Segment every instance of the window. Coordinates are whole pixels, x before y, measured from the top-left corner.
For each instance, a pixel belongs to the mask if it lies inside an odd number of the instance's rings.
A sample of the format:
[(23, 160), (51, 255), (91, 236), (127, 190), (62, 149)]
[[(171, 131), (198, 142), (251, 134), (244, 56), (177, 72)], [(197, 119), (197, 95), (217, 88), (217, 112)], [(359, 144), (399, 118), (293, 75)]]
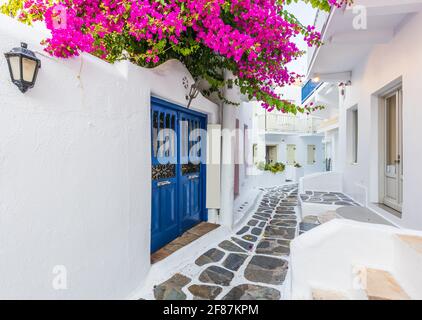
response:
[(316, 146), (314, 145), (308, 145), (307, 148), (307, 164), (310, 165), (314, 165), (316, 162), (316, 157), (315, 159), (316, 153)]
[(354, 164), (358, 163), (358, 144), (359, 130), (358, 111), (358, 107), (354, 107), (349, 110), (348, 115), (349, 130), (348, 135), (348, 145), (350, 161)]

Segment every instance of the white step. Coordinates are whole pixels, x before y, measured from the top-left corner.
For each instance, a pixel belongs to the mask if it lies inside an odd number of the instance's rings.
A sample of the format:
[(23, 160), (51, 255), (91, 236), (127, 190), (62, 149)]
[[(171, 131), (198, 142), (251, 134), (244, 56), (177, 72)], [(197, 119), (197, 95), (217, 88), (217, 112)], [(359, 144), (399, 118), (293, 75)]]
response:
[(417, 252), (417, 253), (422, 254), (422, 237), (410, 235), (397, 235), (398, 238), (406, 244)]
[(336, 291), (320, 289), (312, 289), (312, 296), (313, 300), (350, 300), (345, 293), (340, 292)]
[(422, 237), (413, 235), (396, 234), (394, 244), (394, 264), (395, 276), (396, 278), (408, 294), (414, 299), (418, 300), (422, 299)]
[(366, 288), (365, 290), (369, 300), (410, 300), (410, 298), (407, 294), (397, 282), (390, 272), (382, 270), (368, 268), (366, 271)]

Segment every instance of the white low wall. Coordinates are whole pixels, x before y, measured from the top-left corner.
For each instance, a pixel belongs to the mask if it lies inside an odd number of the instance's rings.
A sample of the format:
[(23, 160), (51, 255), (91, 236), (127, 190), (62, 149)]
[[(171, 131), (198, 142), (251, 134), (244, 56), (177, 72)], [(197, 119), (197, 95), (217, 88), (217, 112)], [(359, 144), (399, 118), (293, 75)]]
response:
[(417, 253), (416, 249), (411, 249), (398, 239), (396, 234), (409, 234), (421, 236), (422, 233), (409, 230), (399, 230), (393, 227), (362, 223), (348, 220), (338, 219), (322, 225), (304, 234), (292, 241), (291, 246), (292, 299), (311, 299), (311, 289), (317, 289), (337, 291), (346, 293), (352, 298), (362, 298), (356, 276), (353, 272), (354, 267), (365, 267), (385, 270), (391, 273), (407, 293), (413, 298), (422, 298), (422, 275), (420, 271), (422, 264), (422, 255)]
[(393, 263), (392, 249), (393, 244), (391, 236), (393, 229), (392, 227), (390, 233), (382, 232), (377, 227), (362, 228), (363, 224), (344, 220), (334, 220), (296, 238), (291, 244), (292, 293), (293, 299), (311, 299), (311, 289), (329, 289), (334, 291), (349, 292), (353, 291), (353, 277), (352, 270), (354, 265), (369, 266), (387, 270)]
[(343, 186), (342, 188), (343, 183), (342, 178), (343, 180), (342, 174), (338, 172), (325, 172), (323, 173), (319, 173), (307, 175), (299, 180), (299, 192), (303, 193), (306, 191), (316, 191), (337, 192), (343, 192)]
[[(142, 69), (127, 62), (111, 65), (89, 55), (67, 60), (52, 58), (43, 53), (40, 40), (48, 34), (43, 29), (35, 30), (0, 14), (0, 52), (7, 52), (24, 40), (43, 62), (35, 88), (22, 95), (11, 82), (4, 57), (0, 58), (0, 298), (49, 298), (56, 299), (87, 298), (110, 299), (127, 297), (145, 281), (150, 268), (150, 123), (150, 96), (154, 95), (185, 106), (185, 93), (182, 80), (186, 76), (191, 84), (193, 79), (181, 62), (170, 61), (153, 70)], [(218, 122), (218, 107), (200, 95), (193, 103), (193, 109), (208, 113), (211, 124)], [(67, 270), (67, 290), (56, 290), (52, 285), (58, 274), (62, 275)]]
[[(325, 163), (323, 145), (322, 141), (324, 137), (319, 135), (311, 136), (302, 136), (298, 134), (293, 135), (273, 134), (268, 134), (264, 135), (260, 134), (259, 125), (259, 114), (262, 113), (262, 108), (258, 102), (255, 102), (255, 128), (254, 143), (257, 144), (257, 148), (254, 161), (256, 163), (265, 162), (266, 152), (265, 145), (276, 146), (277, 150), (277, 162), (287, 164), (287, 145), (295, 145), (296, 147), (295, 161), (301, 165), (304, 175), (308, 175), (324, 171), (325, 169)], [(316, 149), (315, 152), (315, 163), (309, 165), (307, 157), (308, 157), (307, 151), (309, 145), (314, 145)], [(286, 165), (286, 171), (288, 166)]]
[(253, 174), (249, 176), (249, 183), (251, 187), (258, 188), (271, 188), (280, 186), (286, 183), (286, 176), (285, 172), (277, 173), (275, 174), (271, 172), (267, 171), (253, 170)]

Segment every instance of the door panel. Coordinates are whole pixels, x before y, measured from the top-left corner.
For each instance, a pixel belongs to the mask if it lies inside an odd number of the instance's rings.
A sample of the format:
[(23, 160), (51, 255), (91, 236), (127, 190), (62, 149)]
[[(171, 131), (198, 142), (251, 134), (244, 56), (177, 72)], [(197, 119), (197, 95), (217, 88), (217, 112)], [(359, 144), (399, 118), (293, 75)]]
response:
[(398, 201), (397, 179), (395, 177), (391, 178), (392, 177), (387, 177), (386, 180), (386, 196), (387, 200), (395, 202), (399, 202)]
[(156, 106), (152, 108), (151, 113), (152, 161), (152, 226), (151, 230), (152, 234), (151, 250), (155, 251), (170, 241), (167, 240), (177, 237), (179, 231), (178, 229), (176, 199), (177, 193), (177, 159), (176, 155), (177, 143), (174, 133), (176, 129), (176, 122), (177, 112)]
[(195, 174), (183, 177), (182, 188), (182, 197), (183, 201), (181, 213), (182, 213), (182, 229), (185, 231), (201, 221), (201, 184), (199, 176), (200, 175)]
[(181, 194), (182, 204), (180, 215), (182, 232), (185, 231), (201, 221), (201, 207), (203, 192), (203, 177), (201, 165), (204, 161), (205, 145), (204, 146), (205, 138), (201, 129), (205, 129), (202, 119), (198, 117), (184, 113), (180, 114), (182, 119), (181, 126), (184, 133), (180, 135), (180, 145), (184, 146), (188, 146), (188, 152), (185, 151), (182, 155), (181, 162), (181, 177), (180, 175), (181, 186), (180, 190)]
[(205, 129), (206, 121), (206, 116), (171, 104), (158, 99), (152, 98), (151, 110), (152, 186), (151, 251), (154, 252), (179, 236), (194, 225), (206, 219), (205, 200), (205, 165), (206, 135), (199, 129)]

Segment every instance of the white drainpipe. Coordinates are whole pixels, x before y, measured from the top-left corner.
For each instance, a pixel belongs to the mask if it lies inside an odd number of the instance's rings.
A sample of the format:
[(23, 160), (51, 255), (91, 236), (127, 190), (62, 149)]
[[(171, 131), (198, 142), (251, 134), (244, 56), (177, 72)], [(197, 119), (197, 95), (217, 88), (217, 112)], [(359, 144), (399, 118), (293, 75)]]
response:
[[(222, 105), (222, 117), (221, 121), (222, 125), (222, 144), (221, 179), (221, 197), (220, 224), (231, 229), (234, 223), (234, 167), (235, 151), (233, 146), (234, 142), (234, 135), (231, 135), (235, 132), (236, 126), (236, 106), (224, 103)], [(227, 100), (240, 103), (240, 95), (237, 88), (233, 87), (232, 89), (226, 88), (225, 89), (224, 95)], [(234, 79), (233, 75), (229, 72), (225, 71), (225, 79)]]

